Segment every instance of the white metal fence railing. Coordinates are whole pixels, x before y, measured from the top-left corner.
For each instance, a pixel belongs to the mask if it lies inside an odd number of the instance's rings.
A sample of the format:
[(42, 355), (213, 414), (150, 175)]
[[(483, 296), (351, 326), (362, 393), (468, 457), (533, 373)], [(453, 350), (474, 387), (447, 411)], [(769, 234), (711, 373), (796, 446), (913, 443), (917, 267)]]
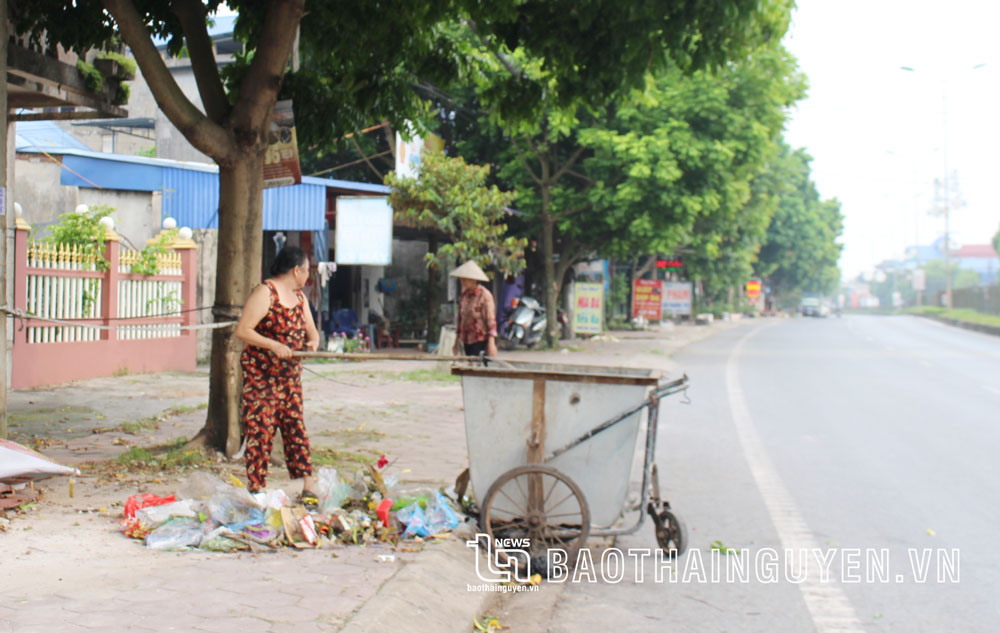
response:
[[(103, 292), (117, 292), (117, 319), (157, 318), (178, 312), (182, 306), (183, 274), (180, 254), (172, 251), (155, 255), (157, 271), (155, 277), (147, 277), (132, 273), (133, 267), (141, 262), (142, 256), (138, 251), (122, 249), (117, 262), (106, 262), (100, 254), (85, 251), (81, 247), (32, 242), (27, 247), (26, 312), (37, 317), (66, 320), (102, 318)], [(100, 339), (101, 333), (98, 328), (53, 324), (29, 326), (27, 334), (27, 343), (38, 343), (92, 341)], [(149, 323), (116, 326), (119, 339), (177, 338), (182, 334), (181, 323), (172, 323)], [(109, 266), (122, 275), (112, 287), (106, 288), (105, 277)], [(55, 273), (66, 270), (68, 274)]]
[[(102, 274), (98, 269), (99, 257), (78, 247), (43, 243), (33, 243), (28, 246), (27, 303), (27, 311), (40, 317), (70, 320), (101, 317), (101, 294), (103, 290)], [(29, 326), (27, 336), (28, 343), (66, 342), (98, 340), (100, 332), (89, 328), (61, 325)], [(85, 274), (58, 275), (47, 271), (56, 271), (92, 272), (90, 276)], [(48, 272), (32, 272), (32, 269), (40, 269)]]

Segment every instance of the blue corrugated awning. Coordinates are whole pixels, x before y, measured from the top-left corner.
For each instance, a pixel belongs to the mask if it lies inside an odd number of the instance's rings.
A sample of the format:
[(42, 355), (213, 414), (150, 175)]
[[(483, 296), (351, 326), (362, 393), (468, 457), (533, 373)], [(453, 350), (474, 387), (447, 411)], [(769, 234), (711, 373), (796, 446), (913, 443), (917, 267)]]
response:
[(65, 149), (90, 150), (86, 145), (51, 121), (21, 121), (16, 123), (15, 130), (15, 146), (17, 151), (36, 152), (51, 152), (58, 149)]
[[(52, 148), (45, 151), (61, 156), (63, 167), (60, 184), (89, 188), (162, 192), (162, 216), (174, 218), (179, 225), (197, 229), (218, 229), (219, 190), (218, 167), (214, 165), (104, 153), (72, 148)], [(302, 184), (265, 189), (263, 196), (263, 230), (278, 230), (325, 231), (326, 199), (327, 188), (357, 194), (389, 194), (387, 186), (339, 180), (304, 177)], [(26, 148), (30, 152), (39, 150)]]

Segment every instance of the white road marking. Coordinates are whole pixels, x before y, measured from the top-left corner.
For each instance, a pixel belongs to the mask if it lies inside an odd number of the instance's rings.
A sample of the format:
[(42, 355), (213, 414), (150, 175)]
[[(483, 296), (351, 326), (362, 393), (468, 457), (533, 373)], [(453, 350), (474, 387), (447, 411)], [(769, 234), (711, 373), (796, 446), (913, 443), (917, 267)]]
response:
[[(815, 551), (817, 544), (790, 494), (770, 460), (757, 432), (742, 390), (739, 374), (738, 360), (743, 347), (747, 340), (771, 324), (753, 330), (742, 337), (733, 349), (727, 362), (726, 371), (727, 390), (732, 419), (746, 459), (784, 549)], [(817, 633), (864, 633), (863, 628), (849, 600), (839, 584), (831, 581), (821, 583), (818, 563), (812, 557), (808, 564), (806, 579), (798, 585), (803, 599), (813, 621)]]

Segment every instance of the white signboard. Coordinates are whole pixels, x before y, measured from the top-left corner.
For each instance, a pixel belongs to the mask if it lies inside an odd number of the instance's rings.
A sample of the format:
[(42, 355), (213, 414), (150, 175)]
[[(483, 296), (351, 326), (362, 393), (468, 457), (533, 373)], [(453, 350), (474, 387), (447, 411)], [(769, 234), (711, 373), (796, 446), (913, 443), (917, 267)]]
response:
[(393, 214), (387, 197), (342, 197), (337, 198), (335, 240), (335, 260), (338, 265), (389, 265), (391, 261), (391, 251)]
[(424, 142), (422, 138), (418, 136), (414, 136), (410, 141), (405, 141), (400, 133), (396, 132), (396, 160), (395, 171), (397, 175), (409, 178), (417, 178)]
[(914, 269), (912, 279), (912, 284), (913, 290), (918, 291), (922, 291), (926, 290), (926, 280), (925, 271), (922, 269)]
[(692, 282), (672, 282), (664, 281), (662, 284), (662, 313), (664, 316), (669, 315), (691, 315), (692, 306)]

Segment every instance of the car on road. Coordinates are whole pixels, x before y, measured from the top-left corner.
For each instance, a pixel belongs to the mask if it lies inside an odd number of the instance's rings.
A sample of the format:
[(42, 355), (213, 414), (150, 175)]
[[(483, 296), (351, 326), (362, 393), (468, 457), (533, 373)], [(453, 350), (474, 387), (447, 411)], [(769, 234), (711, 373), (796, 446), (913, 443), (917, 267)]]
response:
[(799, 307), (799, 311), (803, 316), (822, 317), (828, 317), (831, 313), (831, 305), (829, 301), (822, 298), (819, 294), (813, 293), (805, 293)]

